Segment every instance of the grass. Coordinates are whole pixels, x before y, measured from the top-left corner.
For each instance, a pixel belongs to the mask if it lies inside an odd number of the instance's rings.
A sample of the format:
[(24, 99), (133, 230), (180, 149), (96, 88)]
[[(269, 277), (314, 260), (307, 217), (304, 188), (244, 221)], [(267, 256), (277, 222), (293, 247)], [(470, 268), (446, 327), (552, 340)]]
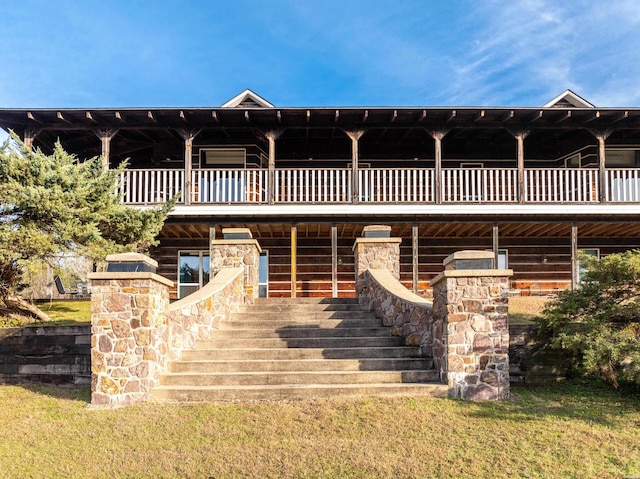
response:
[(567, 382), (543, 388), (518, 389), (515, 400), (496, 403), (473, 403), (447, 399), (376, 399), (313, 401), (267, 404), (197, 404), (147, 403), (121, 409), (88, 410), (89, 391), (9, 386), (0, 386), (0, 478), (43, 477), (228, 478), (251, 477), (270, 478), (396, 478), (400, 477), (485, 478), (621, 478), (627, 475), (640, 475), (640, 400), (596, 383)]
[(36, 306), (50, 316), (51, 320), (50, 322), (33, 321), (28, 318), (13, 314), (9, 316), (4, 316), (0, 315), (0, 327), (40, 326), (72, 326), (90, 324), (91, 318), (91, 300), (72, 300), (70, 301), (40, 301), (36, 302)]
[(509, 319), (512, 324), (524, 323), (532, 321), (534, 317), (541, 315), (543, 310), (546, 305), (552, 298), (544, 296), (516, 296), (509, 298)]

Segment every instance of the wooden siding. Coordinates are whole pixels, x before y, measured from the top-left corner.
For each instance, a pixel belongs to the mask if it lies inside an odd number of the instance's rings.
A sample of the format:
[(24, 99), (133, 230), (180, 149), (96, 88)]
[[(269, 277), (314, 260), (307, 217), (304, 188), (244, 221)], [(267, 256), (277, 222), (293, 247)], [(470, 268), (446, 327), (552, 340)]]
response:
[[(513, 269), (512, 288), (525, 294), (546, 294), (570, 287), (571, 269), (570, 224), (523, 223), (499, 225), (499, 248), (508, 251), (508, 268)], [(466, 249), (492, 249), (492, 223), (419, 223), (418, 276), (418, 293), (425, 296), (430, 296), (429, 281), (442, 271), (443, 260), (453, 252)], [(324, 223), (299, 223), (298, 227), (296, 296), (332, 296), (331, 225)], [(269, 256), (269, 292), (272, 297), (288, 297), (291, 293), (291, 262), (290, 224), (248, 224), (254, 236)], [(158, 273), (177, 283), (178, 252), (182, 250), (208, 250), (208, 224), (173, 225), (168, 223), (163, 231), (159, 246), (153, 249), (151, 254), (159, 263)], [(602, 256), (640, 247), (640, 223), (629, 224), (613, 223), (579, 223), (578, 249), (598, 248)], [(338, 238), (338, 296), (354, 297), (354, 261), (352, 249), (355, 239), (361, 236), (363, 224), (337, 224)], [(410, 290), (413, 283), (411, 231), (412, 223), (394, 223), (392, 227), (392, 236), (404, 238), (400, 250), (400, 280)], [(216, 236), (220, 238), (222, 226), (216, 224)], [(237, 227), (241, 224), (229, 224), (224, 227)]]

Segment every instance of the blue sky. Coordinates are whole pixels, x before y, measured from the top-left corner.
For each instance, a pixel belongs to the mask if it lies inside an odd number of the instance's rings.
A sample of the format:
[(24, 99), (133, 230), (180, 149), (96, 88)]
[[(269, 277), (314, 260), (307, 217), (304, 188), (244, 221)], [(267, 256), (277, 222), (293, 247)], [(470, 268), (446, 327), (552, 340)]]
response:
[(598, 106), (640, 106), (640, 3), (636, 0), (504, 0), (290, 0), (154, 0), (2, 0), (0, 107), (109, 107), (218, 106), (247, 87), (279, 106), (540, 106), (568, 87)]

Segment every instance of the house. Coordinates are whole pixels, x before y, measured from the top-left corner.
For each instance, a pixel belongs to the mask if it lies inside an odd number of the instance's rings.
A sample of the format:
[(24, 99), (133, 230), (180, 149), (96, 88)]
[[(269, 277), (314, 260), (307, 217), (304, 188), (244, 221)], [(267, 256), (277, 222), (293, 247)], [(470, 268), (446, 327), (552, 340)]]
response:
[(179, 201), (159, 236), (160, 244), (150, 253), (160, 264), (158, 272), (175, 282), (174, 297), (183, 297), (209, 281), (209, 240), (221, 237), (223, 227), (248, 227), (262, 247), (260, 282), (262, 296), (354, 296), (353, 243), (367, 224), (390, 224), (393, 236), (401, 238), (401, 282), (418, 294), (429, 295), (429, 281), (442, 270), (443, 259), (458, 249), (493, 250), (496, 267), (513, 269), (513, 294), (550, 294), (579, 282), (579, 251), (597, 256), (640, 247), (640, 108), (598, 108), (569, 90), (540, 107), (277, 107), (248, 89), (219, 107), (139, 108), (0, 109), (0, 127), (15, 131), (30, 146), (50, 152), (56, 140), (80, 158), (102, 155), (105, 167), (114, 167), (128, 159), (118, 192), (126, 203), (146, 208), (179, 194)]

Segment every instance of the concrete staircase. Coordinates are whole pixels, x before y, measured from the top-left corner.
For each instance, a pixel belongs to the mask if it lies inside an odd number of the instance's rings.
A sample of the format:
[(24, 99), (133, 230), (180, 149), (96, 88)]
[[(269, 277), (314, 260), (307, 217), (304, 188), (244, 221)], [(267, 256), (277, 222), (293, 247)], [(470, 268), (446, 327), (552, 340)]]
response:
[(161, 376), (160, 385), (152, 391), (154, 398), (181, 401), (263, 401), (314, 398), (376, 396), (446, 396), (446, 386), (438, 382), (438, 374), (433, 368), (433, 360), (418, 357), (418, 348), (405, 346), (402, 338), (391, 336), (390, 328), (383, 327), (372, 311), (351, 299), (311, 298), (270, 298), (256, 300), (256, 305), (245, 307), (222, 325), (210, 340), (199, 341), (196, 349), (183, 352), (182, 359), (169, 364), (169, 372)]

